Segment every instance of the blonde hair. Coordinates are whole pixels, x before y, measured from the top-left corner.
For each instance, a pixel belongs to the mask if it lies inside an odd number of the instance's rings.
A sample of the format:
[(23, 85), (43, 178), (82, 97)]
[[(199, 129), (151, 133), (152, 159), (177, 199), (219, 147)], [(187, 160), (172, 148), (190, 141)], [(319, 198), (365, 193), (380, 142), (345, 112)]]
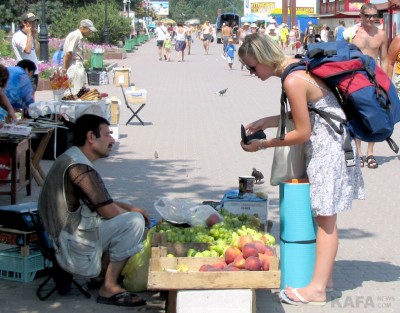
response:
[(250, 57), (256, 59), (258, 63), (264, 64), (273, 67), (275, 70), (275, 72), (279, 71), (283, 69), (285, 65), (286, 57), (282, 49), (272, 38), (272, 37), (257, 33), (253, 33), (246, 36), (243, 43), (239, 49), (238, 52), (239, 57), (242, 59), (246, 57)]

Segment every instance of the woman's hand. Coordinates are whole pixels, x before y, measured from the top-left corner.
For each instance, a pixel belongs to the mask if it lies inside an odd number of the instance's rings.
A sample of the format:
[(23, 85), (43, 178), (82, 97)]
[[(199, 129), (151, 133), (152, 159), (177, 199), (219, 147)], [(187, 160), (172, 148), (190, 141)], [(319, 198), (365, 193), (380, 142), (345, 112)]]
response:
[(262, 118), (262, 119), (257, 120), (245, 126), (245, 128), (247, 135), (249, 135), (256, 132), (260, 130), (265, 130), (267, 127), (266, 122), (266, 118)]
[(243, 141), (242, 140), (240, 144), (242, 148), (242, 149), (247, 152), (256, 152), (262, 149), (265, 149), (264, 145), (266, 140), (264, 139), (253, 139), (255, 140), (251, 140), (247, 145), (243, 143)]

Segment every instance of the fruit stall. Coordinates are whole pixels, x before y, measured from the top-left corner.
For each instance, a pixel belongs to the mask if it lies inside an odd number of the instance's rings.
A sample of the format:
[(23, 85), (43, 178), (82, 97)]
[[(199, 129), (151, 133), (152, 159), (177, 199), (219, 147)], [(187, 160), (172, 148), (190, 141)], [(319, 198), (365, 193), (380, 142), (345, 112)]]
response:
[[(166, 307), (168, 313), (183, 312), (182, 304), (189, 301), (194, 305), (192, 297), (201, 301), (200, 307), (207, 307), (207, 312), (214, 312), (211, 308), (220, 313), (227, 311), (225, 298), (241, 299), (239, 305), (245, 305), (241, 312), (255, 312), (255, 289), (273, 289), (280, 288), (281, 274), (275, 248), (275, 238), (269, 233), (270, 227), (265, 232), (265, 227), (257, 215), (246, 214), (236, 215), (223, 208), (218, 211), (217, 216), (210, 217), (204, 226), (187, 226), (174, 225), (165, 221), (159, 222), (152, 233), (151, 254), (148, 270), (147, 289), (152, 290), (168, 290), (168, 297)], [(222, 293), (211, 303), (207, 303), (215, 292)], [(206, 295), (207, 290), (212, 293)]]

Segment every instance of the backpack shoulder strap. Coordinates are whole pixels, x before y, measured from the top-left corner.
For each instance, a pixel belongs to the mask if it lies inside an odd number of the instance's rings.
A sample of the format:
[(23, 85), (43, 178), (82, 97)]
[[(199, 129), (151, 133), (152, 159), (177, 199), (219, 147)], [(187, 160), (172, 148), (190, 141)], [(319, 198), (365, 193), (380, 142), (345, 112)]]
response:
[(285, 114), (287, 110), (288, 105), (287, 100), (287, 96), (284, 90), (284, 89), (283, 85), (286, 78), (292, 71), (301, 70), (305, 70), (306, 68), (306, 64), (303, 59), (298, 61), (300, 62), (293, 63), (287, 66), (284, 71), (281, 77), (281, 95), (280, 102), (281, 106), (280, 111), (280, 117), (281, 123), (279, 136), (280, 140), (284, 140), (285, 134), (286, 123)]

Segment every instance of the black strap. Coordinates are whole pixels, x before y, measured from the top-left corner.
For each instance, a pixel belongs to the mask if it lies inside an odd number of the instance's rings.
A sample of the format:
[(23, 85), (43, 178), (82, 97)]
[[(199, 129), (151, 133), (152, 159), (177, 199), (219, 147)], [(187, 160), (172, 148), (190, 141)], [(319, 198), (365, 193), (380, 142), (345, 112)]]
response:
[(284, 243), (288, 243), (305, 244), (311, 244), (316, 243), (316, 239), (307, 240), (293, 241), (289, 241), (285, 240), (281, 237), (280, 236), (280, 241)]
[[(334, 131), (340, 135), (344, 135), (344, 128), (346, 124), (346, 120), (334, 114), (318, 109), (308, 106), (309, 111), (313, 111), (322, 117), (334, 130)], [(347, 167), (355, 166), (355, 158), (353, 149), (352, 149), (350, 137), (349, 133), (347, 132), (344, 139), (343, 145), (343, 149), (345, 153), (345, 159)], [(340, 123), (340, 127), (339, 127), (331, 120), (335, 120)]]
[(390, 148), (397, 154), (399, 152), (399, 148), (395, 142), (390, 138), (390, 137), (386, 139), (387, 142)]

